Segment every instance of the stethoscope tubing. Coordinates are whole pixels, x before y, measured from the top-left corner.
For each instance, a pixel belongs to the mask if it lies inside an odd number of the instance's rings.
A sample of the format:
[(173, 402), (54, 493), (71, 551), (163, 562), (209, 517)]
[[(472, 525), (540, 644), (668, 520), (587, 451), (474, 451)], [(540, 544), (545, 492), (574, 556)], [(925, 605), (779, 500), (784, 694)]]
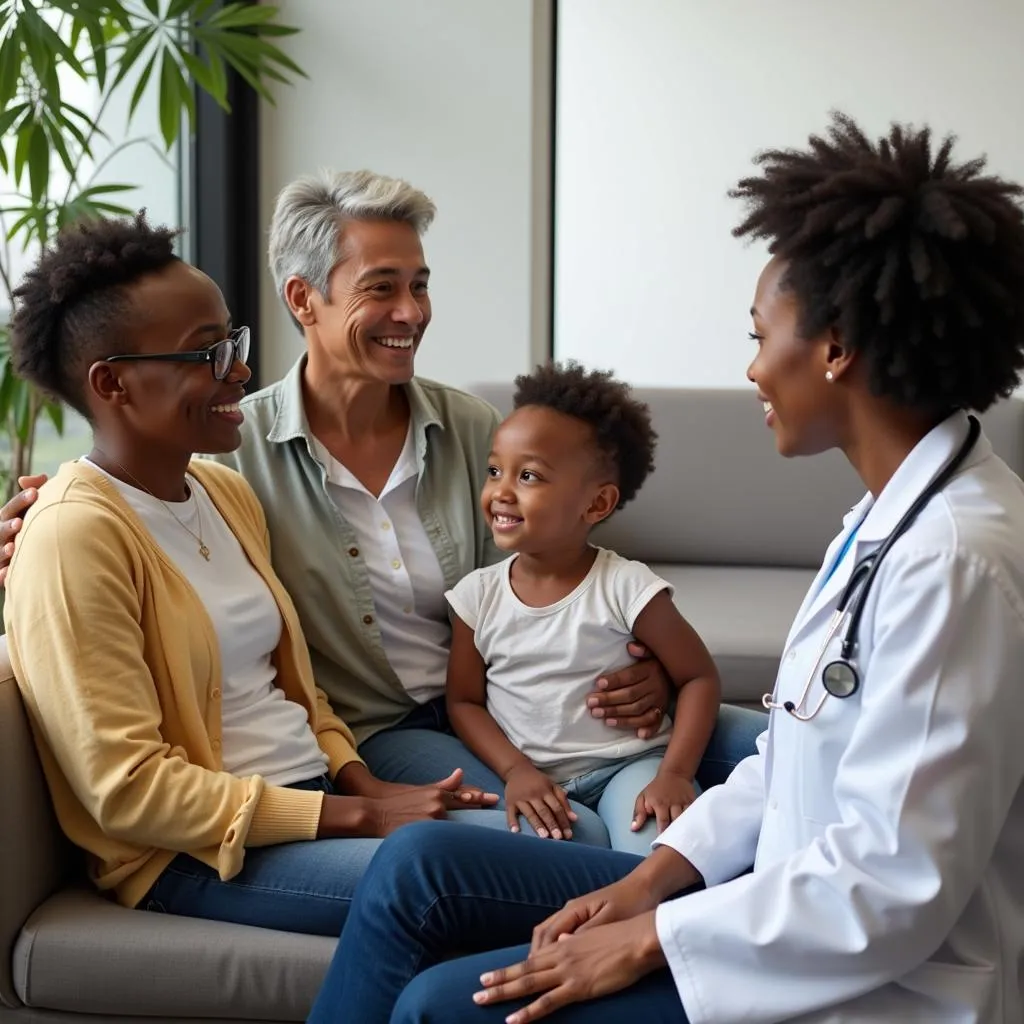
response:
[[(886, 555), (897, 541), (906, 533), (929, 502), (941, 492), (975, 447), (981, 432), (980, 422), (971, 414), (967, 438), (955, 455), (922, 492), (899, 521), (879, 548), (856, 564), (841, 594), (818, 656), (810, 672), (798, 702), (774, 700), (774, 693), (763, 695), (762, 704), (767, 710), (783, 710), (799, 721), (809, 721), (817, 716), (829, 696), (845, 699), (856, 694), (861, 684), (856, 664), (857, 638), (868, 594)], [(812, 712), (803, 711), (825, 652), (845, 619), (846, 623), (841, 642), (840, 657), (822, 668), (822, 684), (825, 691)], [(830, 669), (835, 669), (847, 682), (841, 693), (830, 684), (827, 677)]]

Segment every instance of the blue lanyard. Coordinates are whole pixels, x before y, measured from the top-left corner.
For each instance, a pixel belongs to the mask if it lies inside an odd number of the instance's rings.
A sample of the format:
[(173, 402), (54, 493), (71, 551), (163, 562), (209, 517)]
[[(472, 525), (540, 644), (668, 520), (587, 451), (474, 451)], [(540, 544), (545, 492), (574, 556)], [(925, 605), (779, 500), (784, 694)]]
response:
[(864, 519), (861, 519), (850, 532), (837, 556), (834, 560), (828, 573), (823, 580), (819, 588), (819, 592), (826, 586), (845, 557), (853, 543)]

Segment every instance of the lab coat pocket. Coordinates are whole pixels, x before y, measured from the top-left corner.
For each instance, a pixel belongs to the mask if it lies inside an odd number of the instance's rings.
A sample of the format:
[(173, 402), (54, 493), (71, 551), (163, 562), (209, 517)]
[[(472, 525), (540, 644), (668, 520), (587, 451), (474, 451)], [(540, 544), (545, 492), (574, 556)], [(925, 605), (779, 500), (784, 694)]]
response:
[(934, 1020), (972, 1022), (998, 1019), (996, 998), (998, 989), (996, 970), (989, 966), (975, 966), (928, 961), (903, 976), (896, 983), (901, 987), (933, 1001), (935, 1005)]

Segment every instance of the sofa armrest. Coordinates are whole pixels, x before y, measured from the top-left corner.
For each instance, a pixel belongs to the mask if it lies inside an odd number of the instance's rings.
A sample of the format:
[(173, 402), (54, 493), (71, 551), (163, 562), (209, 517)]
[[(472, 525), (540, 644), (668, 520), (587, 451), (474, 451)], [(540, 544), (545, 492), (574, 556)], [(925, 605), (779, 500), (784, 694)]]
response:
[(20, 694), (13, 676), (5, 636), (0, 636), (0, 988), (0, 1004), (16, 1007), (21, 1005), (14, 990), (11, 973), (14, 946), (25, 921), (62, 883), (67, 874), (70, 847), (57, 825)]

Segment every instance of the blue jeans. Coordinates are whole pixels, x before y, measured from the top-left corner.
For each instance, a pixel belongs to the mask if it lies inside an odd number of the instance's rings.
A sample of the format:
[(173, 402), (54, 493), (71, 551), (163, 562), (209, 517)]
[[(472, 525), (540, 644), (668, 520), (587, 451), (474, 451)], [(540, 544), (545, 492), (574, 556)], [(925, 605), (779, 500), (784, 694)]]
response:
[[(663, 762), (663, 750), (653, 753), (644, 753), (634, 757), (615, 761), (566, 782), (563, 787), (571, 798), (596, 811), (607, 830), (612, 849), (646, 857), (658, 833), (656, 818), (649, 817), (641, 829), (633, 831), (631, 827), (637, 797), (655, 777)], [(695, 789), (699, 792), (700, 786), (695, 783)]]
[[(436, 698), (415, 709), (395, 726), (377, 733), (361, 744), (359, 751), (373, 775), (388, 781), (412, 784), (429, 784), (447, 776), (456, 767), (463, 768), (466, 783), (500, 795), (504, 793), (503, 781), (455, 736), (448, 719), (443, 698)], [(723, 782), (739, 762), (755, 751), (755, 739), (767, 726), (767, 714), (724, 704), (720, 709), (718, 721), (697, 774), (697, 783), (704, 789)], [(597, 813), (576, 800), (572, 805), (579, 818), (574, 827), (575, 841), (605, 847), (611, 845), (606, 825)], [(530, 826), (521, 817), (520, 824), (525, 834), (533, 834)], [(644, 839), (645, 851), (652, 837)], [(644, 787), (642, 783), (633, 797)], [(497, 807), (505, 807), (502, 799)]]
[[(482, 972), (525, 960), (532, 929), (571, 899), (622, 879), (642, 860), (634, 855), (572, 844), (556, 843), (429, 821), (408, 826), (386, 839), (359, 886), (349, 919), (309, 1020), (313, 1024), (359, 1020), (360, 1024), (498, 1024), (529, 999), (482, 1008), (471, 1002)], [(672, 978), (664, 968), (619, 994), (558, 1011), (550, 1019), (555, 1022), (619, 1022), (631, 1019), (678, 1024), (686, 1021)]]
[[(503, 781), (456, 737), (449, 722), (444, 697), (439, 697), (420, 705), (396, 725), (377, 733), (362, 743), (358, 751), (373, 775), (387, 781), (417, 785), (433, 783), (445, 777), (458, 766), (463, 769), (465, 783), (502, 796), (496, 806), (501, 809), (502, 827), (506, 827), (503, 796), (505, 788)], [(575, 842), (607, 848), (610, 844), (608, 831), (599, 814), (580, 803), (570, 801), (577, 816), (573, 829)], [(524, 817), (520, 817), (521, 834), (533, 837), (537, 834)], [(498, 828), (488, 815), (471, 822)]]
[[(230, 881), (222, 881), (216, 871), (187, 854), (178, 854), (139, 903), (138, 909), (309, 934), (339, 936), (357, 886), (383, 839), (342, 838), (295, 842), (247, 849), (242, 870)], [(505, 830), (505, 813), (491, 810), (451, 811), (448, 818), (465, 823), (486, 824), (495, 829)], [(330, 781), (326, 776), (289, 787), (334, 793)]]

